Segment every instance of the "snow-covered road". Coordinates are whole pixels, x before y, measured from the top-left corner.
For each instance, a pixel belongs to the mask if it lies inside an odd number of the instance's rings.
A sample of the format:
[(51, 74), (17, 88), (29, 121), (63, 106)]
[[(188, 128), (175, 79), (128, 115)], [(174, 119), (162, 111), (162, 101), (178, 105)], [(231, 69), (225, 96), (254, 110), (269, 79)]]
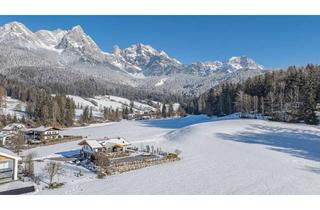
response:
[[(190, 116), (183, 119), (154, 120), (137, 122), (128, 121), (84, 128), (69, 129), (63, 132), (70, 134), (85, 135), (91, 138), (110, 136), (123, 136), (133, 142), (150, 142), (167, 149), (182, 149), (182, 160), (177, 162), (155, 166), (108, 177), (102, 180), (90, 178), (68, 183), (62, 188), (55, 190), (47, 190), (36, 192), (40, 194), (320, 194), (320, 128), (304, 125), (290, 124), (257, 120), (231, 119), (217, 121), (204, 116)], [(77, 148), (76, 142), (69, 143), (33, 149), (40, 157), (50, 156), (65, 151), (72, 150)]]

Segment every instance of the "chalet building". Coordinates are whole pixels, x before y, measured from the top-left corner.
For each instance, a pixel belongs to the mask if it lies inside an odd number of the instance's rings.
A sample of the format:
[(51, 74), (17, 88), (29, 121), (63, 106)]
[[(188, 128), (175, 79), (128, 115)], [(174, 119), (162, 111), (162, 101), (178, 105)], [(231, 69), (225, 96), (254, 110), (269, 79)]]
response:
[(27, 132), (27, 136), (32, 139), (37, 140), (49, 140), (56, 139), (60, 137), (59, 134), (60, 129), (58, 128), (52, 127), (48, 127), (40, 126), (40, 127), (32, 129), (31, 129)]
[(131, 144), (122, 137), (117, 137), (119, 138), (108, 138), (101, 140), (84, 140), (78, 144), (82, 146), (81, 153), (84, 158), (89, 158), (96, 153), (99, 152), (111, 153), (116, 152), (125, 152), (127, 148)]
[(13, 123), (9, 124), (0, 130), (0, 145), (5, 145), (7, 140), (13, 137), (18, 134), (19, 131), (24, 132), (26, 131), (26, 127), (22, 124), (18, 123)]
[(7, 149), (0, 147), (0, 183), (8, 182), (10, 181), (17, 180), (18, 178), (18, 161), (22, 159), (14, 153)]
[(2, 133), (12, 134), (16, 134), (20, 131), (24, 132), (25, 130), (26, 132), (26, 128), (23, 124), (17, 123), (13, 123), (9, 124), (3, 128), (1, 130)]

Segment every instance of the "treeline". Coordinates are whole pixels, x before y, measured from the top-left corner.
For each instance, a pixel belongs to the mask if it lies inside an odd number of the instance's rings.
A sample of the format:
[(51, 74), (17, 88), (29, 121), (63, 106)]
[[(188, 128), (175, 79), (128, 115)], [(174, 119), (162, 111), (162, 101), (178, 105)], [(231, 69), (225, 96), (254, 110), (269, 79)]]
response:
[(308, 124), (318, 124), (318, 118), (315, 112), (319, 111), (320, 95), (320, 66), (312, 65), (298, 68), (294, 66), (288, 68), (286, 72), (282, 70), (278, 71), (267, 72), (264, 74), (247, 79), (244, 83), (225, 83), (213, 88), (199, 97), (190, 101), (187, 105), (186, 109), (189, 114), (197, 114), (204, 113), (210, 115), (221, 115), (230, 114), (236, 112), (240, 112), (242, 117), (250, 117), (267, 116), (273, 120), (289, 122), (304, 122)]
[(14, 80), (9, 79), (2, 75), (0, 75), (0, 107), (4, 106), (4, 98), (7, 96), (20, 100), (27, 104), (26, 111), (28, 118), (23, 117), (18, 120), (16, 116), (5, 115), (5, 117), (3, 113), (0, 117), (2, 126), (4, 126), (9, 123), (16, 122), (20, 122), (25, 123), (29, 121), (30, 123), (34, 123), (37, 125), (44, 125), (67, 126), (72, 126), (75, 114), (75, 104), (72, 99), (66, 97), (62, 95), (51, 96), (46, 90), (21, 82)]
[(129, 106), (124, 106), (123, 105), (121, 109), (115, 108), (117, 109), (113, 109), (110, 107), (103, 107), (102, 113), (104, 114), (100, 117), (95, 117), (93, 113), (93, 108), (88, 106), (82, 107), (79, 108), (83, 108), (83, 112), (80, 116), (79, 122), (82, 123), (87, 123), (98, 122), (99, 118), (103, 120), (112, 121), (119, 121), (122, 119), (130, 120), (131, 119), (143, 119), (143, 117), (148, 118), (152, 118), (156, 119), (161, 118), (165, 118), (179, 116), (186, 116), (186, 113), (184, 109), (180, 106), (179, 106), (177, 110), (174, 110), (173, 103), (165, 104), (164, 103), (161, 107), (160, 104), (152, 105), (156, 108), (154, 109), (156, 110), (143, 113), (136, 112), (134, 109), (134, 103), (135, 102), (131, 101)]
[[(150, 90), (147, 88), (144, 89), (140, 88), (133, 88), (130, 86), (123, 84), (119, 84), (103, 80), (93, 76), (83, 75), (76, 74), (69, 69), (62, 69), (46, 67), (30, 67), (22, 66), (20, 67), (13, 67), (9, 69), (10, 73), (7, 77), (14, 81), (20, 81), (24, 83), (48, 91), (46, 93), (62, 95), (75, 95), (83, 97), (91, 97), (99, 95), (111, 95), (123, 97), (132, 100), (145, 100), (147, 99), (157, 101), (164, 101), (168, 102), (173, 101), (183, 102), (184, 98), (183, 96), (169, 93), (162, 93)], [(116, 78), (120, 81), (122, 78)], [(70, 72), (67, 75), (66, 72)]]
[(74, 122), (75, 112), (75, 104), (73, 100), (65, 96), (52, 96), (45, 93), (37, 95), (33, 101), (27, 102), (26, 113), (28, 114), (29, 118), (36, 122), (37, 124), (42, 125), (49, 125), (68, 126), (66, 127), (72, 126)]

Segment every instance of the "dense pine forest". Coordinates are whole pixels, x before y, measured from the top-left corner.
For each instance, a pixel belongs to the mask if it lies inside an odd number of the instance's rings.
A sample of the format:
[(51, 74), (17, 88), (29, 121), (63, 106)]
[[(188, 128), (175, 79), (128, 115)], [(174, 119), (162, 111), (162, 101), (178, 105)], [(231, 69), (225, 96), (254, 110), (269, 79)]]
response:
[(244, 83), (224, 83), (210, 90), (196, 99), (189, 102), (186, 108), (188, 113), (192, 113), (196, 114), (203, 113), (210, 115), (221, 115), (230, 114), (236, 112), (240, 112), (242, 117), (252, 117), (267, 116), (272, 120), (290, 122), (304, 122), (308, 124), (318, 124), (318, 118), (316, 115), (317, 109), (319, 112), (320, 94), (320, 66), (308, 65), (307, 66), (298, 68), (294, 66), (288, 68), (286, 72), (282, 70), (278, 71), (267, 72), (264, 74), (247, 79)]
[(71, 126), (73, 124), (75, 113), (75, 105), (72, 99), (62, 95), (53, 96), (43, 89), (14, 80), (8, 79), (4, 76), (0, 75), (0, 102), (3, 103), (4, 96), (9, 96), (13, 98), (18, 99), (27, 104), (26, 111), (28, 118), (23, 117), (23, 118), (18, 120), (16, 116), (4, 115), (0, 115), (1, 125), (3, 126), (9, 123), (16, 122), (29, 123), (39, 125)]

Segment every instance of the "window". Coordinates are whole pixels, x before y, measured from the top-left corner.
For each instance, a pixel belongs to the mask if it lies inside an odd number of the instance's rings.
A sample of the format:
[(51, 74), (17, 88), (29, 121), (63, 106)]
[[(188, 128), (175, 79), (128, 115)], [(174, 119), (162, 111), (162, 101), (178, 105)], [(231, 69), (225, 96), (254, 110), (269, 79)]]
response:
[(3, 162), (5, 163), (0, 163), (0, 170), (3, 169), (8, 169), (9, 167), (9, 162)]

